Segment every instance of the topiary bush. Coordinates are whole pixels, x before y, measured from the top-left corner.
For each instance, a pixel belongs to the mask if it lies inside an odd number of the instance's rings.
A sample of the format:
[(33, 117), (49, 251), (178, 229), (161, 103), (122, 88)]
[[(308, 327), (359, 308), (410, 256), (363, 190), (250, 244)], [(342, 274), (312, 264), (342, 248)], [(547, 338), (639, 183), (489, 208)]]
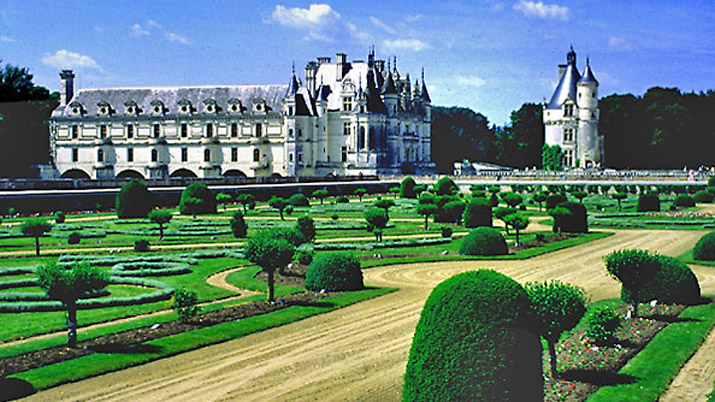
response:
[[(701, 294), (698, 280), (692, 271), (685, 263), (672, 257), (659, 255), (654, 255), (658, 265), (655, 277), (650, 281), (645, 282), (638, 290), (638, 299), (642, 302), (647, 302), (653, 300), (664, 303), (677, 303), (690, 305), (699, 303), (701, 299)], [(631, 300), (635, 299), (630, 288), (622, 286), (621, 293), (622, 300)]]
[(637, 206), (637, 212), (651, 212), (655, 211), (656, 212), (660, 211), (660, 200), (657, 194), (641, 194), (638, 199)]
[(148, 213), (155, 206), (154, 197), (149, 191), (145, 183), (138, 179), (132, 179), (123, 185), (116, 197), (115, 202), (116, 213), (119, 219), (138, 218), (146, 218)]
[(715, 232), (706, 235), (701, 238), (696, 244), (693, 250), (693, 257), (695, 260), (710, 261), (715, 261)]
[(694, 207), (696, 203), (693, 197), (690, 196), (685, 194), (681, 194), (676, 197), (676, 198), (673, 203), (676, 207), (683, 208), (687, 208)]
[(302, 238), (302, 243), (309, 243), (315, 241), (316, 232), (315, 225), (313, 219), (309, 216), (299, 217), (296, 223), (296, 231)]
[(305, 207), (309, 206), (309, 202), (307, 198), (304, 194), (300, 193), (296, 193), (289, 197), (288, 202), (288, 203), (294, 207)]
[(487, 199), (482, 197), (472, 198), (467, 204), (463, 213), (463, 222), (465, 227), (472, 228), (483, 226), (490, 227), (492, 226), (492, 210), (491, 205)]
[(62, 211), (57, 211), (55, 214), (55, 223), (60, 224), (64, 223), (66, 217), (64, 212)]
[(149, 241), (144, 239), (139, 239), (141, 240), (136, 240), (134, 244), (134, 250), (138, 252), (144, 252), (149, 251), (150, 245)]
[(411, 177), (407, 177), (402, 180), (400, 187), (400, 198), (408, 198), (413, 199), (417, 198), (415, 191), (416, 181)]
[(294, 255), (294, 260), (303, 265), (308, 265), (313, 261), (314, 255), (313, 251), (309, 250), (297, 250), (295, 254)]
[(434, 191), (437, 196), (448, 195), (452, 195), (460, 190), (456, 184), (455, 184), (453, 180), (448, 177), (443, 177), (437, 181), (437, 182), (434, 186)]
[(462, 241), (459, 252), (463, 255), (480, 255), (484, 256), (497, 255), (504, 255), (508, 253), (506, 242), (501, 232), (493, 228), (487, 227), (479, 227), (472, 230)]
[(557, 207), (566, 209), (570, 213), (563, 215), (554, 215), (554, 231), (557, 232), (580, 233), (588, 233), (587, 214), (586, 207), (582, 204), (574, 202), (565, 202), (558, 205)]
[(237, 211), (232, 214), (230, 221), (231, 230), (234, 237), (238, 238), (242, 238), (246, 237), (247, 233), (247, 225), (245, 222), (243, 214), (239, 211)]
[(500, 273), (489, 270), (478, 270), (456, 275), (435, 287), (426, 302), (416, 328), (404, 378), (402, 401), (542, 401), (543, 383), (541, 356), (542, 350), (539, 336), (529, 330), (529, 300), (525, 291), (516, 281)]
[(620, 325), (620, 320), (615, 310), (607, 305), (596, 310), (590, 317), (587, 323), (587, 328), (585, 332), (585, 335), (590, 338), (593, 343), (600, 346), (605, 346), (613, 344), (615, 340), (615, 332)]
[(556, 194), (552, 194), (547, 196), (545, 200), (545, 205), (547, 210), (552, 209), (561, 204), (567, 201), (567, 199), (563, 194), (557, 193)]
[(453, 233), (453, 229), (449, 226), (441, 226), (440, 229), (441, 236), (444, 238), (451, 238), (451, 237)]
[(355, 254), (340, 252), (333, 252), (322, 254), (315, 258), (310, 264), (306, 272), (305, 288), (314, 291), (319, 291), (323, 289), (330, 291), (351, 291), (364, 289), (363, 278), (359, 259)]
[[(189, 215), (202, 214), (208, 213), (212, 214), (216, 214), (216, 198), (204, 183), (191, 183), (183, 190), (180, 199), (179, 210), (181, 214)], [(192, 201), (197, 198), (202, 201), (192, 205)]]
[(345, 196), (340, 196), (336, 198), (335, 202), (338, 203), (349, 203), (349, 199)]
[(698, 191), (694, 194), (693, 199), (698, 203), (712, 203), (715, 196), (711, 192), (703, 190), (699, 190), (701, 191)]
[(68, 244), (79, 244), (81, 240), (81, 235), (80, 233), (75, 231), (76, 232), (71, 232), (68, 237)]

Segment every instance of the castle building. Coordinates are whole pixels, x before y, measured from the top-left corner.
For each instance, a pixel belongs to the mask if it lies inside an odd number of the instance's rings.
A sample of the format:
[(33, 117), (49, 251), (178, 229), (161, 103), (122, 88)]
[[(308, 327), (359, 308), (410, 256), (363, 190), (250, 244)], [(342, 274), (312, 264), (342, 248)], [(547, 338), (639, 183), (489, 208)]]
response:
[(133, 177), (142, 178), (249, 176), (283, 176), (367, 175), (430, 171), (435, 166), (430, 160), (431, 136), (431, 103), (423, 75), (413, 83), (408, 75), (402, 77), (398, 71), (396, 57), (393, 63), (375, 59), (375, 51), (371, 50), (366, 61), (348, 61), (346, 54), (337, 54), (335, 61), (323, 56), (306, 65), (304, 85), (293, 72), (288, 84), (84, 89), (74, 90), (74, 73), (68, 70), (61, 71), (60, 105), (53, 111), (50, 121), (50, 144), (54, 165), (60, 177), (102, 179)]
[(559, 82), (550, 101), (543, 104), (543, 120), (545, 127), (545, 144), (550, 146), (557, 145), (562, 149), (564, 155), (563, 166), (572, 168), (579, 167), (583, 168), (599, 166), (603, 161), (603, 138), (598, 131), (599, 112), (598, 103), (598, 81), (595, 79), (587, 58), (583, 76), (579, 72), (576, 65), (576, 54), (572, 47), (567, 55), (567, 64), (559, 65)]

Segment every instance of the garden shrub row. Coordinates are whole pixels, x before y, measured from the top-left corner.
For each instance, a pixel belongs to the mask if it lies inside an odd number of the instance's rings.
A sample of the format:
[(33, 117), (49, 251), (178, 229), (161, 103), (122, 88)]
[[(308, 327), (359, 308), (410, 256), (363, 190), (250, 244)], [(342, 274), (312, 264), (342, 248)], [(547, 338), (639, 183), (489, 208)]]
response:
[(108, 273), (114, 276), (132, 276), (136, 277), (157, 276), (169, 276), (186, 274), (192, 272), (188, 263), (182, 262), (136, 262), (132, 263), (119, 263), (113, 266), (113, 267)]
[[(46, 293), (42, 292), (30, 292), (15, 291), (11, 292), (0, 292), (0, 301), (7, 302), (22, 302), (45, 301), (51, 300)], [(85, 299), (102, 297), (109, 296), (110, 292), (106, 289), (102, 289), (102, 290), (91, 293), (84, 297)]]
[[(378, 243), (371, 242), (365, 243), (321, 243), (313, 245), (313, 249), (317, 251), (336, 250), (369, 250), (385, 248), (395, 248), (421, 246), (447, 244), (451, 242), (451, 238), (427, 238), (423, 239), (388, 240)], [(309, 246), (302, 246), (307, 248)]]
[(25, 274), (33, 274), (37, 271), (37, 266), (24, 266), (22, 267), (12, 267), (0, 268), (0, 276), (20, 275)]

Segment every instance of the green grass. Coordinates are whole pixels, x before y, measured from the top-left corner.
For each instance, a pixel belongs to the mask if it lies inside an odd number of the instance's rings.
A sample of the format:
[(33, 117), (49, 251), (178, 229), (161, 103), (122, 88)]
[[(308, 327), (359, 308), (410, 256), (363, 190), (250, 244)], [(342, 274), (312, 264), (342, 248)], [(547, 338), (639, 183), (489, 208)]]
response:
[(708, 266), (715, 267), (715, 261), (694, 260), (693, 255), (693, 250), (691, 249), (682, 254), (677, 257), (679, 259), (687, 264), (690, 264)]
[(191, 331), (159, 339), (141, 344), (150, 351), (146, 353), (99, 353), (21, 373), (11, 376), (28, 382), (39, 390), (65, 383), (79, 380), (185, 352), (205, 346), (227, 341), (257, 332), (291, 323), (315, 315), (331, 311), (335, 309), (389, 293), (397, 289), (391, 288), (369, 288), (362, 291), (352, 292), (325, 299), (331, 306), (293, 306), (271, 313)]
[(664, 391), (683, 365), (698, 348), (709, 333), (715, 323), (715, 304), (688, 307), (679, 317), (694, 320), (671, 323), (664, 329), (638, 354), (634, 357), (620, 370), (618, 374), (631, 376), (636, 379), (635, 383), (602, 387), (587, 400), (592, 402), (609, 401), (656, 401)]

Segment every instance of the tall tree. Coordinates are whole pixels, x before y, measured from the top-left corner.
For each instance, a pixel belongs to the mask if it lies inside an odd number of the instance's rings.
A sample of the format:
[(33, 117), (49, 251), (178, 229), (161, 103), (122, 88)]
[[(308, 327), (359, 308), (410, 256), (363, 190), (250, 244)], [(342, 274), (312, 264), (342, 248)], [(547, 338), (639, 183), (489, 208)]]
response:
[(544, 141), (543, 106), (539, 104), (525, 103), (517, 110), (512, 112), (509, 126), (502, 128), (496, 129), (495, 136), (496, 162), (502, 165), (521, 168), (530, 167), (541, 167), (541, 152)]
[(432, 147), (431, 154), (433, 160), (436, 164), (438, 172), (448, 174), (453, 173), (453, 163), (464, 159), (495, 162), (493, 148), (494, 140), (494, 133), (489, 124), (487, 117), (468, 108), (458, 107), (432, 107)]

